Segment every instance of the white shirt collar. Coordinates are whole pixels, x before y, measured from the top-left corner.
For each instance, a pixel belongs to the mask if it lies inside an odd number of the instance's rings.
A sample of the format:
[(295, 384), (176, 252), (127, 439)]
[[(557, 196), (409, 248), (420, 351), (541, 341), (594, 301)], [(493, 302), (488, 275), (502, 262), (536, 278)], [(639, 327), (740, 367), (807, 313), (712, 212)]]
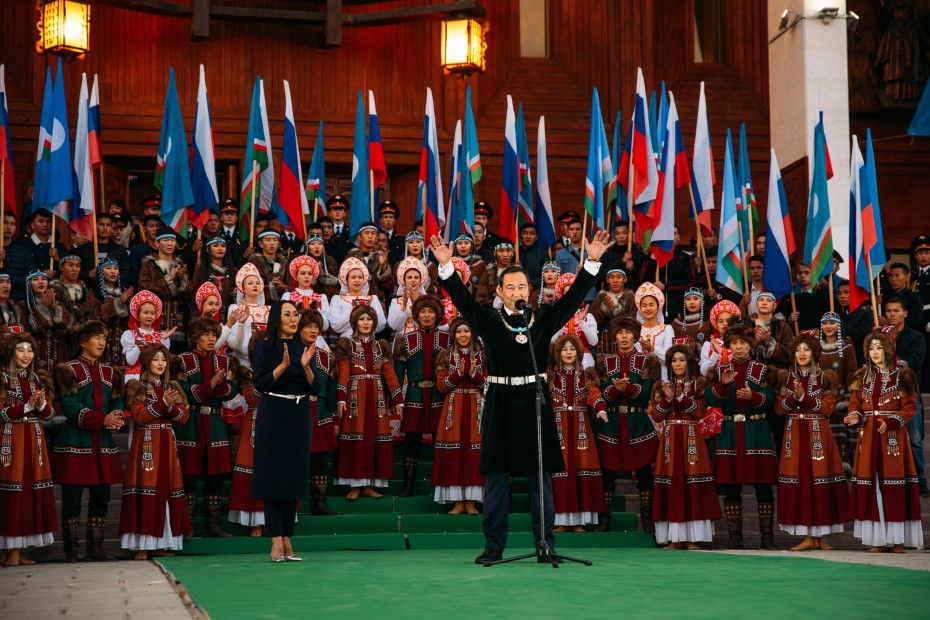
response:
[(31, 236), (31, 240), (37, 245), (40, 245), (44, 243), (49, 243), (49, 241), (44, 242), (39, 239), (36, 234), (33, 233)]

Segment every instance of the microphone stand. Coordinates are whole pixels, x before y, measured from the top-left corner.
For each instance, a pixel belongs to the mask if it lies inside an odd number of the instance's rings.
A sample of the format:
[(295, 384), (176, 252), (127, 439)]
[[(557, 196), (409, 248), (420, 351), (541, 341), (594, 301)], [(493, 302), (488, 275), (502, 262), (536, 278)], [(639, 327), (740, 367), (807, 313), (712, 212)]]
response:
[(520, 308), (524, 324), (527, 328), (526, 332), (535, 380), (535, 387), (536, 441), (537, 445), (538, 467), (538, 498), (537, 507), (540, 536), (536, 543), (537, 551), (507, 558), (483, 562), (485, 567), (537, 557), (540, 563), (551, 563), (553, 568), (558, 568), (563, 561), (569, 561), (591, 566), (594, 562), (584, 559), (580, 559), (559, 554), (549, 547), (546, 541), (546, 531), (544, 501), (544, 483), (542, 448), (542, 404), (545, 392), (544, 382), (540, 375), (536, 359), (532, 336), (529, 332), (529, 325), (526, 315), (528, 304), (524, 304), (524, 308)]

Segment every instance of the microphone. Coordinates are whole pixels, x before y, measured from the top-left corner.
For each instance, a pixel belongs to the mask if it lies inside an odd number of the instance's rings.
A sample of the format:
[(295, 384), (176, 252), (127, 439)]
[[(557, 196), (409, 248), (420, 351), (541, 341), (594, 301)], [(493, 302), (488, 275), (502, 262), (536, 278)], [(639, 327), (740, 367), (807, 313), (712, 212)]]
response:
[(522, 299), (518, 299), (515, 303), (515, 309), (525, 314), (531, 309), (526, 300)]

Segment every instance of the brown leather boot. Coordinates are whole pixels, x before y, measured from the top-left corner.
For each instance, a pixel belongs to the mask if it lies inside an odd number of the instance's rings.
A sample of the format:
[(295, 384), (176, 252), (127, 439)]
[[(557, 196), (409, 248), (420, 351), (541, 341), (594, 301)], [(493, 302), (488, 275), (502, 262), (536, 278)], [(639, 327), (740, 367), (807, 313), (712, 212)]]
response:
[(758, 503), (759, 529), (760, 527), (761, 541), (760, 548), (763, 550), (777, 550), (774, 541), (774, 503)]
[(206, 516), (204, 526), (204, 537), (226, 538), (230, 538), (234, 536), (222, 530), (219, 526), (221, 503), (221, 495), (206, 495)]
[(75, 563), (79, 561), (79, 517), (64, 519), (63, 526), (63, 544), (67, 563)]
[(640, 511), (643, 530), (655, 537), (655, 527), (652, 514), (654, 490), (640, 490)]
[(606, 512), (598, 514), (599, 523), (594, 530), (596, 532), (609, 532), (612, 528), (612, 501), (614, 493), (611, 491), (605, 491), (605, 499), (607, 510)]
[(311, 512), (315, 515), (334, 516), (340, 514), (329, 508), (326, 503), (327, 499), (327, 484), (328, 480), (326, 474), (315, 474), (311, 476)]
[(193, 494), (186, 496), (186, 505), (188, 518), (190, 526), (190, 531), (184, 534), (183, 539), (186, 542), (192, 540), (194, 536), (196, 514), (195, 510), (196, 502), (196, 498)]
[(87, 536), (87, 549), (85, 557), (85, 561), (90, 562), (116, 562), (116, 558), (105, 553), (103, 549), (106, 519), (98, 516), (98, 517), (88, 517)]
[(743, 509), (742, 504), (724, 504), (725, 513), (729, 535), (729, 540), (728, 549), (743, 549)]
[(398, 496), (401, 497), (410, 497), (414, 495), (416, 478), (416, 472), (419, 460), (417, 457), (413, 457), (407, 456), (404, 461), (404, 485)]

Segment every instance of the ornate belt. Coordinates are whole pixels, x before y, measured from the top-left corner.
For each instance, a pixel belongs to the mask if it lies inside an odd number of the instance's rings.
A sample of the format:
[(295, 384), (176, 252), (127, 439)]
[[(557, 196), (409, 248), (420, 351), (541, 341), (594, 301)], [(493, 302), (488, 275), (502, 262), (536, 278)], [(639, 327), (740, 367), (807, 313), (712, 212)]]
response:
[(350, 375), (349, 380), (359, 380), (378, 379), (382, 378), (380, 374), (360, 374), (356, 375)]
[(143, 424), (136, 427), (141, 430), (163, 430), (167, 429), (172, 428), (172, 425), (168, 423), (150, 423), (146, 424)]
[(197, 411), (202, 415), (218, 415), (222, 412), (219, 408), (215, 408), (207, 406), (200, 406)]
[(40, 419), (38, 417), (30, 416), (26, 416), (28, 417), (24, 417), (19, 420), (23, 423), (40, 423)]
[(422, 381), (408, 382), (409, 387), (410, 386), (422, 388), (432, 388), (436, 386), (436, 382), (429, 380)]
[(766, 417), (764, 413), (759, 414), (755, 414), (747, 416), (744, 414), (738, 414), (731, 416), (724, 416), (722, 420), (726, 421), (741, 422), (762, 420)]
[(266, 395), (295, 401), (297, 405), (303, 399), (307, 399), (312, 402), (317, 400), (317, 397), (312, 395), (306, 395), (280, 394), (271, 392), (267, 392)]
[(538, 375), (514, 376), (488, 376), (486, 380), (490, 383), (495, 384), (517, 386), (522, 386), (534, 383), (538, 378), (546, 380), (547, 376), (541, 373)]
[(700, 424), (698, 421), (690, 420), (676, 419), (671, 420), (666, 420), (663, 422), (667, 425), (681, 425), (692, 426)]
[(827, 419), (827, 416), (823, 414), (809, 413), (788, 413), (788, 419), (793, 420), (823, 420)]
[(553, 412), (570, 411), (588, 412), (588, 407), (584, 406), (565, 406), (561, 407), (554, 407)]

